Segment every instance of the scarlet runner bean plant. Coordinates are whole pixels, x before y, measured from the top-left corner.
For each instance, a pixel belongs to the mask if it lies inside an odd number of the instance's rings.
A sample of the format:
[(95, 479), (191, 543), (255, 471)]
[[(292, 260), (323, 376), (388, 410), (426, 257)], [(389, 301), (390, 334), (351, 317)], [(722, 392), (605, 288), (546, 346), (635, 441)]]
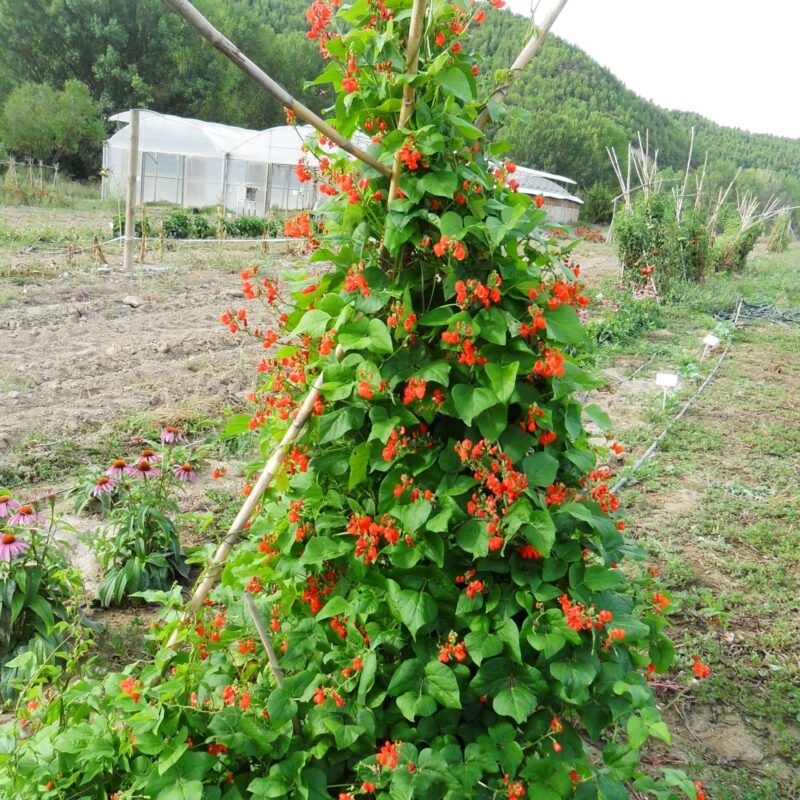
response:
[[(81, 679), (36, 721), (39, 732), (0, 763), (7, 766), (0, 785), (32, 797), (34, 784), (57, 796), (176, 799), (309, 798), (313, 800), (477, 798), (627, 798), (629, 786), (663, 800), (684, 796), (703, 800), (703, 789), (674, 770), (657, 779), (640, 771), (640, 752), (649, 737), (670, 740), (647, 678), (668, 669), (673, 658), (655, 578), (635, 583), (625, 574), (625, 560), (638, 555), (608, 486), (619, 445), (599, 446), (584, 426), (584, 416), (607, 429), (607, 416), (573, 397), (599, 383), (584, 367), (586, 336), (576, 309), (586, 306), (578, 268), (564, 264), (569, 245), (547, 239), (540, 203), (516, 191), (514, 167), (474, 124), (480, 108), (475, 79), (481, 62), (465, 48), (467, 32), (485, 16), (483, 5), (434, 3), (426, 11), (418, 75), (410, 79), (402, 72), (411, 5), (404, 0), (359, 0), (349, 5), (315, 0), (307, 16), (328, 65), (316, 83), (330, 83), (338, 95), (330, 119), (344, 135), (370, 137), (370, 152), (387, 167), (400, 158), (399, 191), (389, 204), (390, 179), (334, 151), (323, 138), (311, 143), (297, 176), (318, 180), (327, 199), (317, 216), (299, 215), (286, 230), (309, 241), (309, 262), (277, 284), (253, 268), (242, 273), (244, 297), (265, 304), (278, 324), (261, 323), (252, 307), (227, 309), (220, 321), (233, 332), (255, 335), (266, 347), (248, 425), (269, 447), (290, 425), (311, 383), (322, 375), (321, 392), (304, 439), (289, 452), (279, 475), (226, 567), (218, 591), (195, 620), (172, 608), (153, 634), (157, 644), (178, 630), (178, 651), (161, 646), (154, 659), (98, 681)], [(266, 624), (282, 676), (273, 671), (244, 609), (243, 592), (249, 593)], [(403, 85), (411, 79), (417, 93), (406, 127), (397, 128)]]

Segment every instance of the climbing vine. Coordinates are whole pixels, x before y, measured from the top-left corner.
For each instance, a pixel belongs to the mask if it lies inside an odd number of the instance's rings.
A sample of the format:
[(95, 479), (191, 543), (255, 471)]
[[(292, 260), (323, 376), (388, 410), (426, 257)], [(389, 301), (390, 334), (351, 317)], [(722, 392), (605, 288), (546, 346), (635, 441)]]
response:
[[(315, 0), (307, 15), (328, 66), (314, 84), (331, 85), (336, 97), (330, 120), (341, 134), (358, 139), (387, 168), (401, 161), (398, 181), (335, 150), (323, 136), (310, 142), (297, 177), (319, 181), (325, 203), (287, 223), (287, 233), (308, 241), (308, 262), (277, 282), (256, 266), (241, 273), (244, 306), (223, 311), (221, 321), (233, 334), (254, 336), (265, 344), (251, 413), (231, 420), (231, 429), (257, 430), (268, 447), (291, 425), (312, 382), (322, 380), (310, 421), (225, 568), (221, 585), (196, 620), (182, 613), (175, 594), (155, 630), (156, 658), (100, 680), (80, 678), (27, 722), (34, 735), (13, 749), (2, 739), (0, 786), (21, 797), (206, 798), (496, 798), (627, 798), (629, 787), (663, 798), (702, 798), (702, 789), (674, 770), (652, 777), (640, 771), (641, 750), (650, 737), (670, 741), (647, 678), (668, 669), (673, 658), (656, 577), (631, 581), (625, 563), (638, 555), (608, 484), (621, 448), (610, 436), (607, 415), (573, 396), (599, 385), (583, 362), (587, 339), (577, 310), (588, 304), (568, 244), (548, 237), (541, 199), (520, 193), (502, 143), (491, 143), (475, 123), (482, 106), (475, 83), (482, 64), (466, 47), (469, 30), (484, 20), (482, 5), (434, 2), (425, 12), (418, 70), (412, 78), (404, 72), (404, 47), (413, 10), (407, 0), (357, 0), (352, 4)], [(242, 601), (249, 593), (274, 645), (277, 665), (271, 667)], [(398, 128), (404, 85), (414, 85), (413, 112)], [(498, 120), (504, 110), (490, 102), (489, 113)], [(162, 644), (178, 631), (173, 649)]]

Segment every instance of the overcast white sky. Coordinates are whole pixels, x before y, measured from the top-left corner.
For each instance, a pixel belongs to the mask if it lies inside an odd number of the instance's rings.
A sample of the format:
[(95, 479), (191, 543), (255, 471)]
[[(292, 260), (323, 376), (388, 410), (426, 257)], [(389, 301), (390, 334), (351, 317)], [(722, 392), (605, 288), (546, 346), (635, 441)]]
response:
[[(800, 138), (800, 2), (794, 0), (594, 0), (570, 0), (551, 30), (581, 48), (602, 65), (607, 67), (632, 90), (666, 108), (698, 112), (716, 122), (752, 131)], [(509, 0), (510, 8), (519, 13), (530, 15), (531, 0)], [(555, 0), (542, 0), (535, 19), (542, 21)]]

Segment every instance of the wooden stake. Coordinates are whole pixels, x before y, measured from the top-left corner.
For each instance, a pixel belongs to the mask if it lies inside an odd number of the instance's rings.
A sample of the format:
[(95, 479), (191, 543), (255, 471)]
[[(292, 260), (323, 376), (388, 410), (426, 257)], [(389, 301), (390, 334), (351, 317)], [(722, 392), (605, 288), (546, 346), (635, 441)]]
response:
[[(269, 661), (276, 683), (279, 688), (283, 688), (284, 682), (284, 677), (268, 634), (251, 594), (245, 590), (244, 599), (245, 603), (255, 626), (260, 640), (268, 656)], [(299, 721), (295, 716), (292, 721), (294, 733), (299, 736), (302, 732)]]
[(135, 229), (136, 190), (138, 167), (139, 109), (133, 109), (130, 114), (129, 131), (129, 146), (126, 203), (123, 260), (123, 269), (128, 270), (132, 268), (133, 264)]
[[(319, 391), (324, 381), (324, 373), (319, 373), (292, 423), (273, 452), (266, 465), (218, 548), (212, 560), (196, 582), (188, 607), (190, 613), (195, 614), (202, 606), (206, 598), (216, 585), (230, 551), (240, 540), (246, 525), (256, 508), (262, 496), (282, 464), (287, 449), (295, 441), (311, 414), (315, 403), (319, 396)], [(167, 647), (174, 646), (178, 633), (177, 629), (169, 639)], [(340, 361), (345, 352), (339, 345), (336, 351), (336, 359)]]
[(93, 240), (93, 246), (92, 250), (93, 256), (97, 263), (101, 265), (104, 265), (108, 263), (100, 242), (99, 236), (95, 233)]
[[(534, 32), (510, 68), (510, 73), (505, 83), (494, 91), (490, 99), (497, 103), (502, 103), (513, 82), (518, 79), (523, 70), (541, 48), (550, 29), (566, 4), (568, 0), (560, 0), (546, 19), (539, 30)], [(478, 117), (475, 124), (479, 129), (484, 129), (490, 119), (490, 113), (487, 104)]]
[(243, 53), (205, 18), (189, 0), (164, 0), (165, 4), (171, 8), (195, 29), (204, 38), (243, 72), (253, 79), (266, 91), (285, 107), (294, 112), (299, 119), (311, 125), (341, 148), (390, 179), (392, 171), (354, 144), (302, 103), (292, 96)]
[[(406, 125), (414, 110), (415, 90), (410, 81), (417, 73), (421, 40), (427, 0), (414, 0), (412, 10), (406, 59), (405, 76), (409, 81), (404, 86), (402, 104), (397, 128), (402, 128)], [(402, 166), (398, 151), (395, 153), (391, 180), (387, 202), (390, 204), (396, 198)]]
[(142, 203), (141, 233), (140, 242), (140, 265), (144, 265), (146, 257), (147, 245), (147, 225), (146, 204)]

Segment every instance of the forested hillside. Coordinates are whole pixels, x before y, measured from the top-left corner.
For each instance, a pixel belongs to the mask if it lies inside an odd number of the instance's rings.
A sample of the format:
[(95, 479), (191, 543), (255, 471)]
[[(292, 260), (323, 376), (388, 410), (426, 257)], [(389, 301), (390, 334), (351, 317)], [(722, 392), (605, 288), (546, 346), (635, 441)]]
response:
[[(60, 88), (71, 78), (86, 84), (100, 116), (136, 105), (172, 113), (258, 128), (282, 123), (283, 111), (206, 45), (158, 0), (0, 0), (0, 105), (26, 81)], [(503, 131), (515, 145), (514, 156), (522, 163), (574, 177), (582, 188), (615, 180), (604, 149), (611, 144), (622, 154), (636, 131), (648, 129), (661, 165), (679, 170), (685, 165), (691, 126), (696, 127), (695, 163), (708, 154), (712, 181), (722, 184), (740, 166), (746, 169), (741, 182), (763, 195), (774, 191), (800, 202), (800, 141), (723, 128), (695, 114), (665, 110), (637, 96), (579, 49), (552, 35), (529, 69), (508, 95), (509, 106), (529, 112), (529, 118)], [(317, 75), (322, 65), (316, 43), (305, 38), (307, 0), (198, 0), (197, 5), (251, 57), (293, 93), (301, 94), (303, 82)], [(496, 71), (510, 65), (529, 29), (527, 19), (489, 8), (485, 24), (475, 31), (470, 44), (485, 55), (481, 78), (488, 89)], [(65, 163), (80, 175), (96, 170), (99, 151), (95, 134)], [(0, 147), (11, 138), (2, 132), (18, 126), (27, 103), (18, 103), (0, 126)], [(312, 107), (323, 109), (328, 98), (314, 90), (303, 95)]]

